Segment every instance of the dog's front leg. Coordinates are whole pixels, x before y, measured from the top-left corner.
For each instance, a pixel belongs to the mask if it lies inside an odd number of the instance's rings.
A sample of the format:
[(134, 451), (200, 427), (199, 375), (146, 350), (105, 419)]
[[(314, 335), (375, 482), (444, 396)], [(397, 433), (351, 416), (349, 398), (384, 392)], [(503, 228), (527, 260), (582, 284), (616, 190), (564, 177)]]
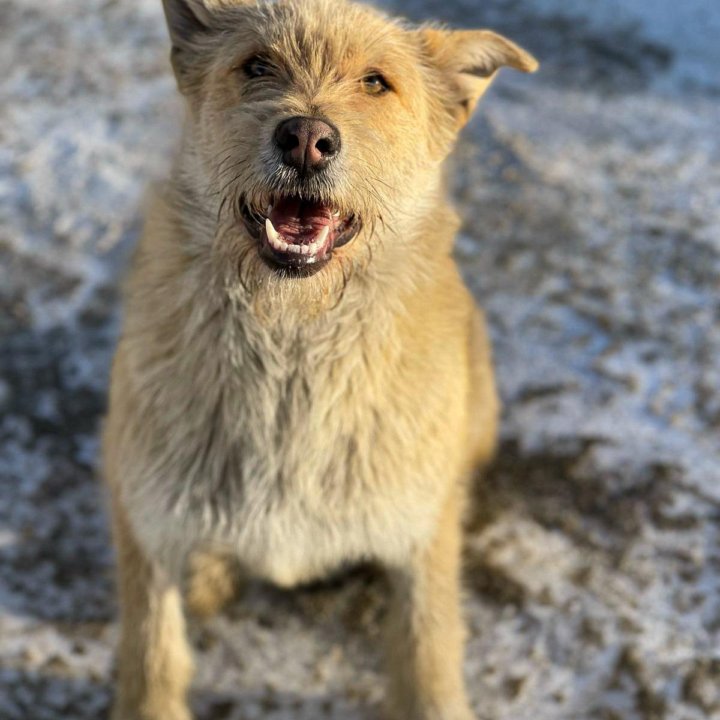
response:
[(388, 619), (388, 651), (390, 678), (388, 698), (389, 713), (391, 720), (473, 720), (474, 716), (467, 701), (463, 677), (463, 627), (460, 608), (460, 564), (461, 542), (460, 511), (458, 497), (454, 492), (446, 503), (430, 543), (415, 554), (407, 566), (392, 572), (394, 591), (393, 603)]
[(191, 716), (186, 703), (186, 696), (192, 673), (192, 658), (185, 634), (185, 625), (179, 589), (167, 579), (164, 572), (145, 557), (130, 529), (122, 509), (116, 500), (113, 508), (115, 541), (118, 562), (121, 628), (118, 663), (118, 681), (112, 720), (190, 720)]

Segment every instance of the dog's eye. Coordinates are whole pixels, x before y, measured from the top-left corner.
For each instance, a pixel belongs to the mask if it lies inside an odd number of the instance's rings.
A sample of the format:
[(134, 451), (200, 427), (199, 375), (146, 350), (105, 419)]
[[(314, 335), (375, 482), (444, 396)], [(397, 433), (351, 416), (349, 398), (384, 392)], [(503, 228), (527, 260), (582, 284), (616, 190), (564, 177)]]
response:
[(391, 86), (383, 75), (374, 71), (367, 74), (362, 80), (362, 85), (365, 92), (372, 95), (380, 95), (388, 92), (391, 90)]
[(242, 68), (248, 78), (258, 78), (267, 76), (272, 73), (272, 69), (270, 63), (264, 58), (257, 56), (253, 56), (245, 62)]

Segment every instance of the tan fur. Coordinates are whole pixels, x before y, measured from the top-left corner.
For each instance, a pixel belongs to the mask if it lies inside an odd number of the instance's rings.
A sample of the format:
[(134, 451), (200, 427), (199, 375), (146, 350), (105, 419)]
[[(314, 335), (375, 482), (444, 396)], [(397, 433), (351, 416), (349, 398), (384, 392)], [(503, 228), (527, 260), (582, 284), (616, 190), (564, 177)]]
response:
[[(183, 146), (170, 181), (157, 192), (128, 282), (125, 322), (112, 373), (109, 414), (104, 432), (104, 470), (111, 491), (118, 558), (122, 630), (114, 720), (186, 720), (185, 696), (191, 668), (179, 597), (185, 587), (189, 605), (201, 614), (216, 611), (234, 590), (233, 565), (286, 587), (313, 578), (349, 561), (375, 560), (388, 568), (396, 589), (390, 624), (388, 711), (393, 720), (471, 720), (463, 686), (459, 580), (460, 520), (466, 481), (476, 464), (488, 461), (494, 449), (498, 408), (485, 326), (450, 257), (457, 220), (445, 198), (442, 167), (457, 132), (501, 64), (532, 71), (535, 60), (507, 40), (487, 31), (455, 33), (434, 28), (410, 28), (366, 7), (335, 0), (283, 0), (271, 3), (166, 1), (176, 75), (188, 109)], [(324, 191), (335, 206), (361, 217), (364, 229), (313, 276), (299, 277), (267, 267), (237, 215), (240, 197), (264, 199), (270, 164), (268, 149), (277, 122), (296, 113), (326, 116), (341, 130), (343, 147)], [(245, 58), (261, 49), (282, 60), (282, 77), (253, 86), (238, 70)], [(377, 98), (363, 92), (360, 80), (371, 69), (383, 71), (394, 91)]]
[(193, 615), (202, 618), (210, 617), (221, 611), (225, 605), (237, 595), (241, 578), (240, 570), (235, 558), (211, 552), (198, 551), (189, 556), (188, 563), (187, 584), (185, 589), (186, 603), (189, 610)]

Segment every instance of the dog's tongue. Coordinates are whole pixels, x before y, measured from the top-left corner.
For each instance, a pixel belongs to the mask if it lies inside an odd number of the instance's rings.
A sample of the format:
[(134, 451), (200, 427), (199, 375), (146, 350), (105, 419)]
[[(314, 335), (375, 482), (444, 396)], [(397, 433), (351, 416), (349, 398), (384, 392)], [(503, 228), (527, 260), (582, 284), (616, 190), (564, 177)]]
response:
[(303, 201), (297, 198), (284, 198), (279, 200), (270, 213), (269, 218), (276, 231), (282, 236), (285, 242), (299, 245), (312, 243), (325, 226), (329, 226), (332, 232), (333, 226), (332, 211), (330, 207), (317, 202)]

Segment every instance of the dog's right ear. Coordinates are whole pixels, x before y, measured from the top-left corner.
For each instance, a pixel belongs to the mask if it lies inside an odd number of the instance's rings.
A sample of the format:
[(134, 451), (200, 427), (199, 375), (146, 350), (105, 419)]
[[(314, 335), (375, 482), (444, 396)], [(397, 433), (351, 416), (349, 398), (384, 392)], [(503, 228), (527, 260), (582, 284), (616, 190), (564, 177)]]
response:
[(172, 46), (171, 55), (171, 61), (180, 91), (186, 93), (192, 88), (197, 62), (197, 52), (202, 40), (210, 34), (212, 29), (212, 14), (203, 0), (163, 0), (163, 6)]

